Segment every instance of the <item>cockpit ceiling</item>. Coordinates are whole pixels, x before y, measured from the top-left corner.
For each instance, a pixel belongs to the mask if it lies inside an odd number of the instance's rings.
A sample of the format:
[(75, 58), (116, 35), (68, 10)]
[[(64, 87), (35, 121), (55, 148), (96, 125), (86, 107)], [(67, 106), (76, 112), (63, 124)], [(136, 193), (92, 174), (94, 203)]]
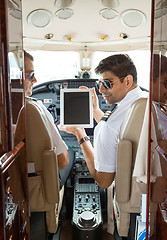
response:
[[(83, 50), (84, 46), (87, 46), (89, 50), (96, 51), (94, 50), (105, 51), (117, 51), (137, 49), (149, 49), (150, 45), (151, 13), (151, 0), (90, 0), (45, 0), (22, 0), (23, 33), (24, 49), (31, 49), (56, 50), (74, 50), (78, 51)], [(62, 8), (62, 5), (68, 3), (66, 7)], [(102, 14), (106, 17), (112, 19), (107, 19), (102, 16)], [(70, 16), (68, 19), (60, 19)]]

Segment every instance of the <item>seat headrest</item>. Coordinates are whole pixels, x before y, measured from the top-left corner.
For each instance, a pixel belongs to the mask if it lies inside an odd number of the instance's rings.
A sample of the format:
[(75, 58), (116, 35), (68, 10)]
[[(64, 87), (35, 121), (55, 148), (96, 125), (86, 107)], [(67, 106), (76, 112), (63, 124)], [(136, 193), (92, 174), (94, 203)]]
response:
[(135, 160), (139, 141), (142, 127), (144, 118), (147, 100), (147, 98), (141, 98), (137, 100), (130, 106), (130, 107), (125, 117), (121, 127), (119, 139), (122, 140), (129, 140), (132, 144), (133, 151), (132, 152), (133, 156), (132, 157), (133, 166)]
[(43, 151), (52, 149), (52, 142), (51, 135), (49, 132), (49, 127), (47, 124), (47, 120), (45, 115), (42, 110), (42, 109), (32, 102), (26, 101), (26, 133), (27, 153), (27, 161), (30, 162), (34, 162), (35, 164), (36, 171), (41, 171), (42, 168), (41, 163), (41, 154)]
[(124, 139), (131, 140), (133, 143), (133, 139), (135, 142), (138, 138), (139, 139), (142, 126), (144, 118), (145, 111), (147, 100), (147, 98), (141, 98), (132, 103), (125, 117), (121, 127), (120, 134), (120, 139)]

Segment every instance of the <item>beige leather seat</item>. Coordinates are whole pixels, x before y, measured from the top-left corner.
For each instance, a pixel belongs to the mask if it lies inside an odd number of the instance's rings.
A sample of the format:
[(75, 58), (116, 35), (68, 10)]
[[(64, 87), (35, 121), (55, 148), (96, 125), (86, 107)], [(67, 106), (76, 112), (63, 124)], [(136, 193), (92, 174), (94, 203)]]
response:
[[(147, 164), (148, 158), (147, 154), (148, 138), (148, 123), (149, 105), (147, 105), (147, 110), (146, 107), (147, 99), (141, 98), (133, 103), (130, 108), (122, 124), (119, 138), (117, 160), (117, 168), (115, 182), (114, 210), (116, 219), (118, 232), (120, 236), (127, 237), (130, 225), (130, 213), (141, 213), (141, 194), (147, 194)], [(150, 158), (151, 163), (150, 168), (150, 190), (151, 190), (149, 206), (150, 220), (150, 235), (154, 234), (156, 226), (156, 214), (158, 203), (163, 201), (165, 189), (165, 182), (161, 172), (161, 166), (155, 148), (151, 142)], [(151, 120), (151, 126), (156, 125), (154, 116), (154, 120), (155, 121)], [(151, 136), (156, 134), (151, 132)], [(141, 173), (137, 176), (136, 172)], [(153, 113), (151, 119), (153, 119)]]
[[(59, 213), (61, 209), (64, 191), (64, 187), (59, 192), (59, 178), (58, 167), (57, 163), (56, 150), (53, 145), (50, 130), (48, 123), (48, 120), (43, 112), (42, 108), (33, 100), (26, 100), (26, 108), (21, 111), (25, 111), (26, 121), (26, 145), (28, 168), (30, 173), (28, 178), (29, 188), (30, 212), (46, 212), (46, 220), (47, 228), (48, 232), (53, 233), (57, 232)], [(16, 138), (19, 138), (19, 133), (22, 129), (17, 128), (16, 129)], [(22, 119), (22, 115), (20, 112), (20, 120)], [(18, 118), (18, 127), (20, 122)]]
[(133, 176), (133, 172), (139, 140), (145, 112), (146, 104), (147, 100), (145, 98), (141, 98), (133, 103), (130, 108), (125, 118), (121, 127), (120, 135), (120, 139), (118, 144), (117, 161), (117, 167), (115, 181), (115, 190), (114, 205), (114, 209), (117, 225), (118, 234), (127, 238), (130, 224), (130, 213), (140, 213), (141, 199), (141, 194), (147, 192), (147, 184), (137, 182)]

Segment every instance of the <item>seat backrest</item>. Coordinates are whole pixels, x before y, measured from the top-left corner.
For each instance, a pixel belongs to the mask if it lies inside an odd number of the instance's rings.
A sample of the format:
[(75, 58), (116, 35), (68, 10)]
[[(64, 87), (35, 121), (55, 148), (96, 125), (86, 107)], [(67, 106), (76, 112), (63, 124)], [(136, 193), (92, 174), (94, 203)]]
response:
[[(140, 213), (141, 199), (141, 194), (146, 192), (146, 184), (142, 183), (138, 183), (133, 176), (133, 171), (135, 164), (136, 157), (138, 146), (139, 141), (144, 118), (147, 99), (145, 98), (141, 98), (134, 102), (130, 107), (121, 127), (118, 146), (117, 157), (117, 168), (116, 172), (115, 183), (116, 187), (115, 188), (114, 207), (117, 223), (118, 232), (120, 236), (128, 236), (129, 227), (130, 221), (130, 213)], [(146, 142), (143, 144), (147, 144)]]
[(58, 225), (58, 217), (61, 207), (63, 197), (64, 187), (59, 192), (59, 176), (56, 149), (53, 145), (52, 138), (49, 121), (42, 108), (36, 101), (32, 100), (26, 100), (26, 137), (27, 159), (28, 165), (28, 169), (32, 172), (33, 168), (35, 173), (28, 174), (31, 176), (28, 178), (29, 184), (29, 188), (30, 208), (32, 212), (37, 212), (46, 211), (46, 220), (48, 231), (53, 233), (56, 232)]
[[(116, 217), (118, 232), (120, 236), (128, 236), (128, 234), (130, 223), (130, 213), (141, 213), (141, 194), (147, 194), (147, 174), (148, 152), (148, 137), (149, 103), (146, 98), (141, 98), (133, 103), (130, 107), (128, 111), (121, 127), (118, 146), (117, 157), (117, 168), (115, 180), (115, 186), (114, 208), (116, 215)], [(151, 142), (150, 156), (151, 154), (150, 177), (150, 189), (152, 189), (152, 193), (150, 196), (150, 214), (151, 218), (150, 223), (150, 236), (154, 233), (155, 229), (156, 217), (156, 212), (158, 203), (162, 201), (164, 196), (165, 182), (161, 170), (161, 165), (154, 146), (153, 147)], [(151, 116), (151, 122), (152, 128), (157, 123), (152, 121), (152, 116)], [(150, 134), (156, 135), (153, 130)]]
[[(48, 232), (55, 233), (58, 227), (58, 219), (62, 204), (63, 197), (64, 193), (64, 187), (59, 192), (59, 177), (58, 166), (57, 162), (56, 149), (53, 145), (51, 134), (50, 125), (49, 121), (47, 117), (40, 106), (37, 102), (31, 99), (26, 99), (26, 103), (24, 107), (20, 111), (16, 126), (15, 135), (15, 145), (20, 141), (25, 139), (26, 145), (26, 152), (28, 165), (28, 169), (30, 173), (28, 178), (29, 196), (30, 208), (31, 212), (46, 212), (46, 218), (47, 228)], [(24, 127), (25, 127), (24, 122), (26, 122), (26, 129)], [(24, 133), (26, 131), (26, 138)]]
[(34, 190), (34, 184), (40, 184), (42, 189), (41, 190), (41, 194), (44, 194), (43, 200), (46, 200), (45, 205), (40, 207), (39, 201), (36, 201), (39, 195), (35, 197), (32, 192), (31, 195), (34, 199), (32, 204), (31, 202), (31, 210), (36, 211), (42, 207), (41, 211), (42, 210), (47, 210), (48, 204), (54, 204), (59, 202), (59, 178), (57, 160), (56, 154), (56, 150), (53, 146), (49, 125), (48, 120), (43, 111), (41, 107), (35, 101), (31, 100), (26, 100), (26, 135), (27, 157), (27, 161), (29, 166), (33, 165), (35, 172), (36, 176), (30, 177), (31, 179), (30, 189)]

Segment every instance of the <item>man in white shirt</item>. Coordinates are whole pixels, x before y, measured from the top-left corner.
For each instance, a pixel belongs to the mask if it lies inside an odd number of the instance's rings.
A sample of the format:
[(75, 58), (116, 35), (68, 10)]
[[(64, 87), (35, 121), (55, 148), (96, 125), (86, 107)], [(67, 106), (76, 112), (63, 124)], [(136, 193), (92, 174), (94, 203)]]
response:
[(136, 87), (128, 92), (126, 95), (121, 101), (117, 102), (117, 107), (116, 109), (107, 120), (108, 121), (100, 121), (96, 128), (95, 127), (94, 140), (94, 158), (95, 168), (97, 172), (115, 173), (116, 171), (117, 147), (120, 129), (121, 126), (126, 113), (130, 105), (140, 97), (145, 95), (139, 87)]
[[(31, 102), (41, 108), (44, 113), (46, 116), (51, 130), (53, 143), (56, 148), (58, 163), (60, 178), (60, 188), (62, 187), (67, 179), (68, 176), (73, 165), (73, 158), (71, 153), (70, 155), (70, 163), (68, 160), (68, 154), (67, 149), (68, 149), (65, 143), (62, 139), (59, 133), (57, 128), (54, 123), (53, 118), (49, 111), (46, 108), (41, 101), (37, 101), (33, 100)], [(26, 97), (31, 97), (32, 93), (33, 84), (37, 82), (37, 80), (35, 77), (33, 60), (34, 60), (32, 55), (31, 55), (25, 51), (24, 52), (24, 59), (25, 75), (24, 88)]]
[(92, 89), (93, 101), (93, 112), (94, 118), (98, 124), (95, 128), (94, 135), (94, 149), (91, 144), (88, 137), (86, 137), (86, 131), (82, 128), (71, 126), (66, 127), (64, 126), (60, 126), (60, 130), (66, 131), (66, 132), (74, 134), (76, 136), (81, 147), (88, 167), (91, 174), (101, 188), (106, 188), (110, 186), (114, 180), (116, 168), (117, 151), (117, 147), (118, 139), (120, 128), (126, 113), (132, 103), (138, 99), (143, 97), (147, 97), (148, 94), (140, 89), (137, 85), (137, 73), (136, 68), (133, 62), (128, 55), (118, 54), (106, 58), (101, 61), (95, 70), (97, 74), (101, 75), (101, 79), (97, 83), (99, 90), (103, 97), (106, 101), (108, 105), (117, 104), (115, 109), (105, 122), (105, 120), (101, 120), (104, 114), (99, 108), (98, 99), (94, 88)]
[[(137, 85), (137, 73), (135, 65), (128, 55), (118, 54), (103, 59), (96, 68), (95, 71), (98, 75), (101, 75), (101, 79), (97, 82), (97, 86), (104, 99), (105, 99), (108, 105), (111, 105), (112, 109), (111, 114), (107, 114), (107, 116), (100, 110), (96, 93), (94, 88), (92, 89), (93, 105), (93, 114), (94, 118), (98, 124), (95, 128), (94, 135), (94, 149), (91, 144), (84, 129), (82, 128), (71, 126), (66, 127), (61, 125), (59, 129), (75, 135), (76, 136), (81, 147), (89, 170), (92, 176), (101, 188), (108, 188), (112, 183), (114, 179), (116, 170), (117, 151), (117, 147), (120, 129), (124, 118), (128, 109), (133, 102), (140, 98), (148, 96), (148, 93), (141, 90)], [(128, 237), (119, 237), (117, 231), (115, 231), (115, 236), (117, 240), (121, 240), (126, 239), (130, 240), (134, 239), (135, 217), (132, 221)], [(133, 231), (130, 231), (132, 227)]]

